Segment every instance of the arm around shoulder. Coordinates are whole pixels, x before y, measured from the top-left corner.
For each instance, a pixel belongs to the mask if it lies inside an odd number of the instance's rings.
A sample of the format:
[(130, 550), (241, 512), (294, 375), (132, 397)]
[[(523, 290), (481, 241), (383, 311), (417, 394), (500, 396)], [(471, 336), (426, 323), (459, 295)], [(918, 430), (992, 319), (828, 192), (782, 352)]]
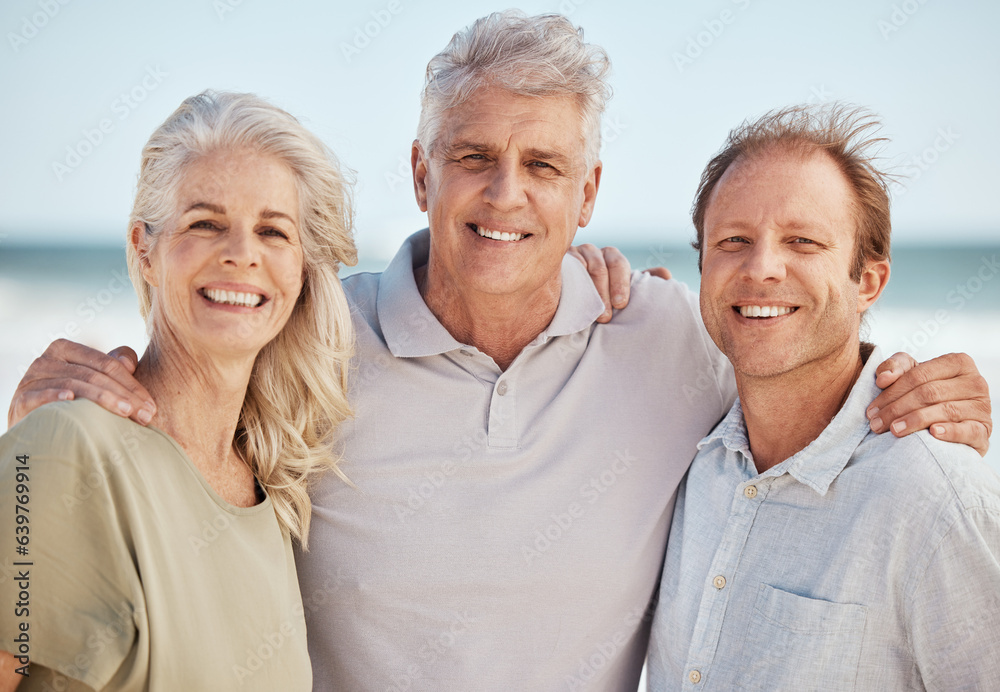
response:
[(155, 404), (147, 391), (133, 376), (138, 359), (134, 351), (127, 347), (119, 347), (107, 355), (83, 345), (62, 339), (52, 342), (41, 356), (33, 362), (18, 385), (8, 411), (8, 426), (12, 427), (30, 412), (48, 403), (76, 399), (90, 399), (112, 413), (130, 418), (143, 425), (149, 422), (155, 412)]

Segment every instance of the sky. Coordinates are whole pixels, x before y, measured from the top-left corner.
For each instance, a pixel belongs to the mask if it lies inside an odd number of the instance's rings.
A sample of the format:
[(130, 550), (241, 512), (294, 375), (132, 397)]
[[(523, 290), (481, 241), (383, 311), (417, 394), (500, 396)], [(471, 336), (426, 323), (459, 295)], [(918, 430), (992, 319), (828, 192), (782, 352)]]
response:
[[(176, 0), (167, 4), (111, 0), (5, 0), (0, 7), (0, 76), (5, 104), (0, 117), (0, 244), (123, 242), (141, 148), (152, 131), (185, 97), (208, 88), (256, 92), (292, 113), (328, 143), (357, 177), (357, 238), (363, 259), (390, 257), (402, 239), (426, 223), (413, 200), (408, 153), (415, 133), (425, 64), (455, 33), (478, 17), (508, 6), (474, 0), (356, 0), (349, 2), (246, 0)], [(994, 201), (1000, 156), (1000, 41), (996, 40), (1000, 3), (984, 0), (844, 0), (836, 3), (783, 0), (716, 0), (712, 2), (638, 2), (631, 0), (551, 0), (519, 4), (526, 13), (562, 12), (584, 29), (586, 40), (603, 46), (612, 58), (614, 95), (604, 120), (603, 179), (593, 223), (578, 235), (579, 241), (685, 243), (693, 234), (688, 214), (701, 168), (721, 145), (728, 131), (745, 119), (786, 104), (840, 100), (868, 106), (881, 115), (890, 141), (884, 152), (886, 166), (906, 176), (894, 192), (894, 242), (996, 245), (1000, 208)]]

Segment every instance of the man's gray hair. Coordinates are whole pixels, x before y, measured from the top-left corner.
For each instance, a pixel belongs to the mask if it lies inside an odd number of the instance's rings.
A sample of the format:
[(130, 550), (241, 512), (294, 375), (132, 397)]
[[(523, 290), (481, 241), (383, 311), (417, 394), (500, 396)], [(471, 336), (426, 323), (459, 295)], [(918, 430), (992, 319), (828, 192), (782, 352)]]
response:
[(517, 10), (506, 10), (478, 19), (470, 26), (454, 35), (446, 48), (428, 63), (422, 98), (422, 107), (417, 137), (428, 155), (435, 146), (444, 112), (460, 104), (481, 88), (497, 87), (521, 96), (574, 96), (579, 102), (588, 166), (598, 161), (601, 142), (601, 116), (612, 91), (606, 80), (610, 69), (610, 62), (603, 48), (583, 42), (583, 32), (562, 15), (548, 14), (529, 17)]

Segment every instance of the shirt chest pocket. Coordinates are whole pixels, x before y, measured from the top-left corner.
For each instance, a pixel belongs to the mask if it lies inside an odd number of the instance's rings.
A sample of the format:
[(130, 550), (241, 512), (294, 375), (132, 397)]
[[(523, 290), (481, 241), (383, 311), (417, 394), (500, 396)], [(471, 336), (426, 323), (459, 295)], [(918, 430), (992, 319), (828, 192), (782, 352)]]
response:
[(744, 690), (805, 690), (846, 692), (854, 689), (862, 646), (867, 608), (861, 605), (836, 603), (803, 597), (763, 584), (759, 589), (745, 639), (744, 656), (747, 665)]

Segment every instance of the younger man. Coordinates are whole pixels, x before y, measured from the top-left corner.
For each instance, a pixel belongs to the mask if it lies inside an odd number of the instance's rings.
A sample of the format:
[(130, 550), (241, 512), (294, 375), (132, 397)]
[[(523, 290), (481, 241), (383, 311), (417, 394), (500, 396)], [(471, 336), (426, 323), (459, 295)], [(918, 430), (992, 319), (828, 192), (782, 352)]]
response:
[(968, 447), (942, 442), (923, 432), (903, 438), (871, 433), (865, 410), (875, 392), (875, 367), (883, 357), (858, 337), (863, 313), (875, 302), (888, 281), (890, 220), (886, 181), (869, 154), (877, 121), (863, 111), (835, 107), (824, 109), (788, 108), (736, 129), (703, 174), (693, 213), (702, 272), (701, 312), (709, 334), (735, 367), (739, 398), (726, 418), (704, 440), (679, 494), (670, 535), (648, 660), (651, 690), (819, 690), (1000, 689), (1000, 478)]

